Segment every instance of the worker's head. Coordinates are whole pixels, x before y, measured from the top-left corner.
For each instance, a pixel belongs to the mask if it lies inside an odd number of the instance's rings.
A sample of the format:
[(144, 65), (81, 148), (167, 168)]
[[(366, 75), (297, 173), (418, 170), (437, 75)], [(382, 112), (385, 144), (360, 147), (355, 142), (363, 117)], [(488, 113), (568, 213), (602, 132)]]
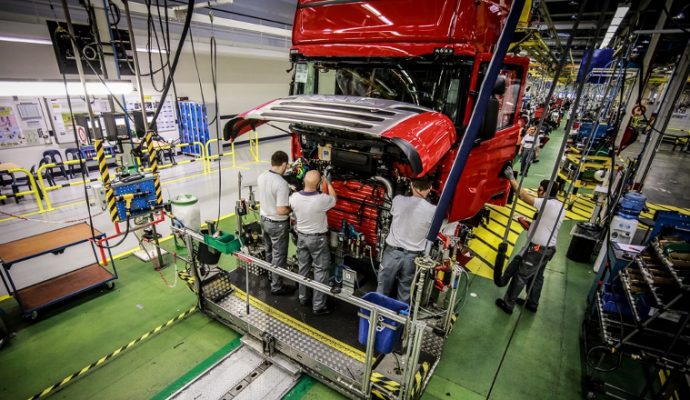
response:
[(284, 152), (279, 150), (274, 153), (271, 157), (271, 169), (276, 172), (282, 174), (286, 171), (287, 167), (288, 159), (288, 155)]
[(305, 190), (309, 191), (313, 191), (317, 189), (321, 181), (321, 173), (317, 170), (310, 170), (305, 174), (304, 181), (304, 186)]
[(419, 178), (412, 180), (411, 187), (413, 195), (420, 197), (425, 198), (427, 197), (431, 190), (431, 184), (428, 178)]
[(538, 197), (545, 197), (554, 198), (557, 196), (558, 190), (558, 186), (554, 181), (554, 183), (551, 188), (550, 195), (546, 197), (546, 190), (548, 189), (550, 181), (548, 180), (542, 180), (540, 183), (539, 187), (537, 190)]
[(531, 124), (527, 129), (527, 134), (534, 136), (535, 135), (537, 131), (537, 127), (535, 124)]

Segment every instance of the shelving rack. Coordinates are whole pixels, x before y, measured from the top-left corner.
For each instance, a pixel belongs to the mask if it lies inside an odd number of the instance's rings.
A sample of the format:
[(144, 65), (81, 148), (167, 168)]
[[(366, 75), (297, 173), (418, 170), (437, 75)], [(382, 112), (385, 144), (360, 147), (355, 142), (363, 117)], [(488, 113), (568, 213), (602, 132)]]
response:
[[(8, 292), (17, 300), (23, 316), (35, 319), (38, 315), (38, 311), (42, 309), (75, 296), (85, 291), (104, 285), (110, 288), (114, 286), (113, 281), (118, 278), (114, 263), (111, 261), (112, 271), (99, 264), (95, 246), (94, 240), (102, 238), (104, 234), (92, 228), (86, 223), (80, 223), (9, 242), (0, 245), (0, 262), (3, 267), (0, 276)], [(18, 268), (17, 264), (50, 253), (57, 255), (63, 253), (66, 248), (90, 242), (96, 262), (18, 290), (11, 276), (11, 268)], [(110, 247), (108, 251), (111, 260)]]
[[(601, 392), (621, 398), (652, 399), (666, 399), (673, 395), (679, 382), (690, 369), (690, 243), (677, 237), (657, 237), (625, 267), (598, 288), (583, 327), (585, 374), (584, 384), (590, 393)], [(616, 386), (610, 383), (608, 378), (595, 378), (601, 372), (611, 372), (616, 369), (600, 368), (607, 358), (614, 359), (614, 364), (621, 365), (623, 358), (640, 362), (648, 375), (644, 387), (637, 393)], [(668, 373), (662, 384), (657, 378), (657, 374), (649, 371), (664, 371)], [(592, 362), (597, 350), (601, 353), (598, 362)]]
[(194, 142), (199, 142), (203, 144), (207, 143), (209, 139), (209, 128), (207, 118), (207, 109), (201, 104), (188, 101), (179, 101), (180, 119), (179, 130), (180, 128), (180, 142), (190, 144), (183, 149), (183, 154), (198, 156), (202, 155), (202, 149)]

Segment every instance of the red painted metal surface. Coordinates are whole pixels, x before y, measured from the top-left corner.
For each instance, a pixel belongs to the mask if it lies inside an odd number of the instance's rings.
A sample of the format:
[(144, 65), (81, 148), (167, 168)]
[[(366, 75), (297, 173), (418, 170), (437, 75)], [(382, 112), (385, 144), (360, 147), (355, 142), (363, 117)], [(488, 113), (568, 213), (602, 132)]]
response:
[(451, 43), (463, 43), (471, 45), (480, 52), (491, 51), (499, 35), (502, 24), (512, 1), (504, 0), (426, 0), (422, 2), (415, 0), (389, 0), (323, 3), (316, 0), (299, 0), (293, 27), (293, 45), (347, 43), (392, 43), (394, 48), (400, 43), (424, 42)]
[(365, 235), (366, 241), (373, 249), (375, 256), (375, 248), (377, 244), (377, 231), (378, 209), (383, 206), (385, 198), (385, 189), (379, 184), (349, 180), (344, 181), (334, 180), (332, 183), (338, 196), (338, 199), (335, 207), (328, 211), (328, 223), (331, 230), (340, 231), (343, 219), (354, 226), (355, 230)]
[(429, 112), (404, 121), (386, 132), (381, 136), (389, 139), (394, 138), (399, 138), (411, 144), (416, 150), (422, 162), (422, 170), (417, 176), (424, 176), (432, 169), (436, 167), (438, 163), (456, 141), (456, 134), (454, 125), (448, 117), (441, 113), (435, 112), (431, 113)]

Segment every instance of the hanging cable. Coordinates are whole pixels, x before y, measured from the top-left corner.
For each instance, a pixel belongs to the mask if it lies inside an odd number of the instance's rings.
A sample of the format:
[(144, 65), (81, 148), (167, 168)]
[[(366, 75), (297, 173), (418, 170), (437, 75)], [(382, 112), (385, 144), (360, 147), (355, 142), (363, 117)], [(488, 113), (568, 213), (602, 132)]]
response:
[[(493, 377), (492, 382), (486, 397), (488, 399), (490, 398), (509, 348), (513, 340), (521, 319), (524, 312), (520, 311), (500, 360), (499, 364)], [(588, 71), (591, 65), (593, 57), (592, 53), (597, 40), (600, 36), (605, 17), (603, 10), (608, 9), (609, 0), (602, 1), (602, 11), (598, 19), (594, 36), (590, 39), (589, 44), (590, 54), (586, 60), (585, 71)], [(586, 76), (583, 76), (583, 80), (579, 84), (574, 102), (572, 106), (572, 112), (566, 124), (565, 132), (569, 132), (572, 127), (573, 122), (579, 106), (586, 80)], [(564, 135), (558, 155), (552, 171), (548, 186), (545, 190), (545, 194), (550, 194), (554, 184), (559, 168), (560, 160), (565, 151), (568, 135)], [(536, 229), (543, 216), (548, 202), (542, 201), (537, 217), (533, 223), (535, 228), (531, 230), (527, 241), (530, 242)], [(565, 208), (565, 204), (561, 203), (558, 215), (556, 218), (547, 243), (551, 241), (555, 232), (557, 224)], [(531, 279), (526, 291), (528, 298), (533, 289), (536, 279)], [(538, 265), (542, 265), (546, 256), (546, 250), (541, 255)], [(566, 267), (566, 281), (567, 279), (568, 270)], [(575, 185), (571, 184), (570, 191)]]
[(216, 143), (218, 158), (218, 208), (216, 221), (219, 222), (221, 214), (222, 186), (221, 154), (222, 150), (220, 128), (219, 108), (217, 84), (217, 76), (218, 72), (217, 59), (217, 45), (215, 35), (213, 20), (213, 14), (210, 10), (209, 15), (211, 23), (210, 55), (211, 59), (211, 68), (212, 82), (214, 94), (215, 110), (215, 117), (214, 117), (216, 137)]
[[(515, 197), (506, 224), (506, 229), (503, 236), (502, 241), (498, 246), (493, 275), (494, 283), (501, 288), (507, 285), (512, 274), (507, 275), (503, 275), (503, 267), (505, 263), (508, 246), (508, 236), (518, 202), (519, 193), (522, 188), (524, 180), (524, 174), (521, 174), (518, 184), (518, 188), (515, 191)], [(574, 35), (569, 35), (565, 49), (562, 53), (558, 64), (555, 71), (553, 80), (547, 96), (547, 105), (554, 93), (571, 47)], [(573, 24), (573, 30), (577, 29), (588, 1), (584, 0), (580, 5), (579, 11)], [(537, 127), (537, 138), (534, 145), (538, 145), (538, 138), (548, 113), (545, 109), (540, 118)], [(569, 131), (565, 130), (564, 137), (567, 137)], [(533, 161), (527, 160), (529, 164)]]
[[(167, 95), (172, 83), (173, 78), (178, 64), (182, 49), (191, 25), (191, 21), (194, 11), (194, 6), (195, 0), (189, 0), (183, 27), (175, 54), (166, 83), (161, 94), (161, 99), (164, 99)], [(164, 101), (160, 101), (154, 112), (152, 121), (156, 121), (164, 105)], [(126, 2), (129, 0), (122, 0)]]

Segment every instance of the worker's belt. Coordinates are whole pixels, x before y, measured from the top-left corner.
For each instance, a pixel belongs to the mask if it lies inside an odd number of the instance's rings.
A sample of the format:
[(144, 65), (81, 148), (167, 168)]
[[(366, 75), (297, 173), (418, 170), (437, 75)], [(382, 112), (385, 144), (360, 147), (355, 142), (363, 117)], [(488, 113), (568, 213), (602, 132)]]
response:
[(277, 223), (289, 222), (288, 221), (288, 219), (282, 220), (276, 220), (263, 216), (261, 216), (262, 221), (263, 220), (266, 220), (270, 222)]
[(406, 248), (392, 246), (388, 246), (389, 248), (403, 252), (409, 254), (421, 255), (424, 252), (422, 251), (413, 251), (405, 249)]
[(328, 231), (320, 233), (305, 233), (297, 231), (299, 235), (308, 236), (323, 236), (328, 234)]

